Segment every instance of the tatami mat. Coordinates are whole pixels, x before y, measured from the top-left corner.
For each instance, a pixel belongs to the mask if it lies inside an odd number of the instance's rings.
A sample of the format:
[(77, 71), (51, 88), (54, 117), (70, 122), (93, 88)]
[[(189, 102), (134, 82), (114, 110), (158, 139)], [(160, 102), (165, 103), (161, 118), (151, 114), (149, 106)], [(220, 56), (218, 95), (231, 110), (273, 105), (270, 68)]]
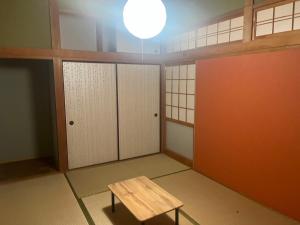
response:
[[(87, 197), (82, 199), (86, 208), (88, 211), (95, 225), (141, 225), (128, 210), (116, 199), (116, 209), (115, 213), (111, 213), (111, 196), (110, 192), (104, 192), (102, 193)], [(150, 220), (145, 223), (148, 225), (174, 225), (174, 221), (175, 215), (174, 211), (167, 214), (159, 216)], [(194, 225), (180, 214), (179, 219), (180, 225)]]
[(4, 225), (86, 225), (88, 224), (79, 206), (65, 177), (61, 174), (54, 174), (56, 175), (51, 175), (28, 180), (2, 185), (0, 187), (0, 223)]
[(79, 169), (74, 170), (67, 173), (67, 176), (70, 182), (78, 197), (80, 198), (88, 196), (102, 192), (107, 191), (107, 185), (119, 181), (144, 175), (150, 178), (155, 178), (182, 171), (190, 169), (188, 167), (174, 160), (163, 154), (158, 154), (145, 157), (102, 165)]
[(241, 225), (299, 225), (300, 223), (261, 205), (221, 185), (194, 171), (191, 170), (187, 171), (160, 178), (153, 180), (158, 184), (182, 201), (184, 204), (182, 211), (202, 225), (232, 225), (236, 224)]

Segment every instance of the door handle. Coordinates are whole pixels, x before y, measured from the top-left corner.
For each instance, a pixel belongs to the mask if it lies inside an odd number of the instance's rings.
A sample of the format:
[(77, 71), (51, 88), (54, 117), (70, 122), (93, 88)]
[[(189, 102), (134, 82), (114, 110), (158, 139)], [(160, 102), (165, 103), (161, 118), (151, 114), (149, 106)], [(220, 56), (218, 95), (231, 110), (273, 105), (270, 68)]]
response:
[(155, 113), (154, 116), (157, 117), (158, 117), (158, 113)]
[(73, 126), (74, 125), (74, 121), (69, 121), (69, 125)]

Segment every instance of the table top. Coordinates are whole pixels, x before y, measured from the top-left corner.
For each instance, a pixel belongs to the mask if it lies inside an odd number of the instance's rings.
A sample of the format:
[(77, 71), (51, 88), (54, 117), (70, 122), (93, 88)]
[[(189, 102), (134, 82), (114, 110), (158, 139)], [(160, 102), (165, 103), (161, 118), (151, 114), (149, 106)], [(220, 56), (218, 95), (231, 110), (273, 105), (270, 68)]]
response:
[(145, 176), (139, 177), (123, 181), (108, 185), (108, 187), (112, 192), (131, 212), (138, 220), (142, 222), (152, 218), (159, 215), (166, 213), (175, 209), (183, 206), (183, 203), (163, 189)]

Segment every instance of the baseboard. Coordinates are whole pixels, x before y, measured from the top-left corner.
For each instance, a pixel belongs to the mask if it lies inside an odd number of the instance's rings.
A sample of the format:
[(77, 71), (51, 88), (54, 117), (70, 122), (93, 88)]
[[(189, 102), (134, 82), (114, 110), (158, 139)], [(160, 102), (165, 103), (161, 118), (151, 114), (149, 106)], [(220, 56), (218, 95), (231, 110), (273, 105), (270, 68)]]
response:
[(166, 149), (162, 152), (164, 153), (170, 157), (182, 163), (183, 164), (192, 168), (193, 166), (193, 160), (187, 158), (171, 150), (167, 149)]

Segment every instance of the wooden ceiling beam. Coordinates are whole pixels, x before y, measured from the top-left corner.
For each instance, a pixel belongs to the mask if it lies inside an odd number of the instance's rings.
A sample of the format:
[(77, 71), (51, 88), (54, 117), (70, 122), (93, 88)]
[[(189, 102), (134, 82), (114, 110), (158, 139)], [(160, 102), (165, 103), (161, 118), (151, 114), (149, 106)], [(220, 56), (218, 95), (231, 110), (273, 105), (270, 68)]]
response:
[(7, 59), (52, 59), (53, 57), (53, 53), (52, 49), (42, 49), (24, 48), (0, 48), (0, 58)]
[(0, 48), (0, 58), (13, 59), (42, 59), (51, 60), (55, 57), (63, 60), (70, 61), (82, 61), (99, 62), (122, 63), (132, 63), (143, 64), (141, 63), (150, 64), (161, 64), (162, 59), (161, 55), (147, 54), (124, 53), (110, 52), (102, 52), (80, 51), (75, 50), (55, 49), (45, 49), (23, 48)]
[(127, 63), (144, 64), (142, 63), (149, 64), (161, 64), (162, 59), (161, 55), (147, 54), (126, 53), (114, 52), (93, 52), (83, 51), (65, 50), (61, 50), (56, 54), (64, 60), (77, 61), (93, 61), (97, 62), (118, 63)]

